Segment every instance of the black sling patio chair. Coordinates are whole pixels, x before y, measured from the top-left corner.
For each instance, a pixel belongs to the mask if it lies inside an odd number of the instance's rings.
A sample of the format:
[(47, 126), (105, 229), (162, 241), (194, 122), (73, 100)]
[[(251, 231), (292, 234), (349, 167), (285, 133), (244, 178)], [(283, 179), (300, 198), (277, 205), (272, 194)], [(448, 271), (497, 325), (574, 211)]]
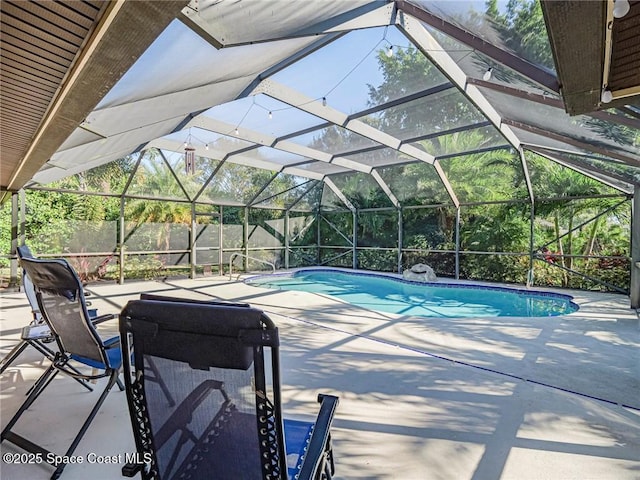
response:
[[(315, 422), (284, 420), (281, 412), (278, 331), (271, 320), (261, 311), (244, 305), (203, 302), (155, 297), (149, 299), (130, 301), (120, 315), (120, 328), (124, 357), (125, 386), (136, 446), (137, 459), (123, 467), (123, 475), (133, 477), (140, 471), (142, 480), (199, 479), (215, 480), (256, 479), (330, 479), (335, 471), (330, 430), (338, 400), (335, 396), (319, 395), (320, 408)], [(147, 359), (152, 359), (176, 401), (174, 408), (169, 406), (166, 397), (155, 382), (148, 382)]]
[[(55, 357), (55, 351), (48, 345), (54, 342), (54, 338), (51, 334), (50, 330), (42, 315), (37, 301), (35, 288), (29, 276), (23, 268), (22, 277), (22, 288), (31, 308), (32, 318), (31, 322), (22, 329), (20, 340), (5, 357), (0, 360), (0, 374), (4, 372), (20, 355), (29, 345), (41, 353), (43, 356), (52, 361)], [(97, 310), (93, 309), (88, 311), (94, 325), (116, 318), (116, 314), (97, 315)], [(17, 255), (21, 262), (26, 258), (35, 258), (27, 245), (17, 246)], [(87, 389), (92, 390), (91, 386), (87, 383), (79, 379), (76, 379)]]
[[(30, 305), (32, 316), (31, 322), (22, 329), (20, 340), (9, 353), (0, 360), (0, 373), (4, 372), (28, 346), (32, 346), (50, 360), (55, 357), (55, 353), (45, 344), (53, 340), (48, 327), (44, 321), (40, 312), (37, 302), (35, 290), (30, 278), (23, 269), (22, 276), (22, 288)], [(17, 253), (18, 257), (21, 261), (25, 258), (33, 258), (31, 251), (26, 245), (17, 247)]]
[[(58, 348), (50, 365), (31, 388), (29, 395), (2, 431), (0, 441), (8, 441), (30, 453), (39, 454), (43, 460), (54, 459), (52, 465), (56, 468), (51, 478), (58, 479), (66, 465), (61, 459), (71, 457), (112, 387), (117, 383), (122, 391), (124, 387), (117, 379), (122, 362), (119, 335), (103, 341), (99, 335), (88, 313), (82, 284), (76, 273), (66, 261), (61, 259), (48, 260), (31, 258), (24, 258), (21, 264), (33, 283), (39, 308), (42, 315), (49, 328)], [(20, 418), (41, 394), (59, 372), (83, 381), (93, 381), (106, 377), (105, 387), (66, 452), (58, 456), (12, 430)]]

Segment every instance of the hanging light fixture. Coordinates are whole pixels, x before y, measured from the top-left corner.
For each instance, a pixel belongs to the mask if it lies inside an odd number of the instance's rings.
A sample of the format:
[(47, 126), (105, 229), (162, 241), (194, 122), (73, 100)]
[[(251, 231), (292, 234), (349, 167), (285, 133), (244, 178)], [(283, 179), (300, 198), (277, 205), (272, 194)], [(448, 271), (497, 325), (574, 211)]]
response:
[(621, 18), (625, 16), (630, 10), (630, 5), (629, 0), (614, 0), (613, 14), (614, 18)]
[(327, 105), (327, 101), (326, 97), (322, 97), (322, 105), (325, 106)]
[(388, 50), (387, 48), (386, 54), (388, 57), (392, 57), (394, 54), (393, 45), (389, 45)]
[(273, 119), (273, 115), (272, 111), (269, 111), (268, 113), (268, 117), (271, 121), (272, 117)]
[(613, 96), (611, 91), (607, 89), (604, 89), (601, 95), (601, 101), (604, 103), (609, 103), (613, 100)]
[(484, 81), (488, 81), (490, 80), (492, 75), (493, 67), (489, 67), (483, 75), (483, 77), (482, 77)]

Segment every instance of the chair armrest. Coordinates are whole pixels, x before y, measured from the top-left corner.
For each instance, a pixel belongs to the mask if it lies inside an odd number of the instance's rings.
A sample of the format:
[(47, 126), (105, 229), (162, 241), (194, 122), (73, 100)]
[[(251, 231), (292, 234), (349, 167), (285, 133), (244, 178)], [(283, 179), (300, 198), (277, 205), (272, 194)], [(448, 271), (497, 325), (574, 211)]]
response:
[(53, 338), (49, 326), (45, 324), (41, 325), (30, 325), (23, 327), (21, 335), (21, 340), (40, 340), (51, 339)]
[(313, 480), (316, 476), (330, 441), (330, 430), (334, 415), (339, 401), (338, 397), (330, 395), (318, 394), (318, 401), (321, 405), (308, 446), (306, 454), (301, 467), (298, 479), (303, 480)]
[(102, 323), (109, 320), (117, 318), (119, 316), (116, 314), (105, 314), (92, 318), (91, 321), (93, 325), (96, 325)]

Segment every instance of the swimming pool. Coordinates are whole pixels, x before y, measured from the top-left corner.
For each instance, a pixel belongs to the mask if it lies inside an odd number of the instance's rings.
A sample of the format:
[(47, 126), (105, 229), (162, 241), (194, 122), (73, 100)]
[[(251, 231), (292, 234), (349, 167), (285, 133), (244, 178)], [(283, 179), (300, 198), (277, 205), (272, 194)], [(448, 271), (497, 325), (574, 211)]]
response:
[(282, 274), (266, 275), (248, 278), (245, 282), (253, 286), (284, 290), (293, 290), (331, 295), (349, 303), (377, 311), (413, 316), (458, 318), (465, 317), (542, 317), (562, 315), (577, 311), (579, 307), (573, 302), (571, 296), (546, 292), (503, 287), (447, 283), (424, 283), (412, 282), (386, 275), (367, 273), (357, 273), (331, 269), (311, 269)]

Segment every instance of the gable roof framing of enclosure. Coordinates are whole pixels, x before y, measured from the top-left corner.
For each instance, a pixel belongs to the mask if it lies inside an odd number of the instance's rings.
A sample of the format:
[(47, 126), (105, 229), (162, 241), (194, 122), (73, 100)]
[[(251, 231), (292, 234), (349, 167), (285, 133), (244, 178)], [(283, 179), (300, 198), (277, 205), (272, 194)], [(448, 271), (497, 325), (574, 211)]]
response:
[[(112, 78), (104, 86), (114, 86), (67, 136), (31, 179), (18, 185), (16, 172), (3, 188), (43, 185), (146, 149), (181, 153), (192, 130), (214, 139), (194, 145), (196, 156), (221, 162), (196, 195), (183, 192), (191, 201), (198, 201), (209, 182), (226, 162), (274, 171), (263, 192), (279, 172), (324, 182), (349, 209), (356, 208), (332, 180), (335, 174), (358, 172), (370, 175), (395, 208), (402, 204), (378, 170), (383, 167), (420, 162), (431, 165), (454, 207), (461, 203), (440, 162), (467, 153), (511, 148), (520, 157), (527, 176), (523, 150), (529, 150), (630, 194), (640, 183), (640, 147), (601, 135), (589, 122), (640, 129), (640, 110), (633, 105), (571, 117), (566, 112), (560, 83), (555, 73), (526, 59), (502, 45), (493, 44), (461, 19), (446, 15), (435, 2), (378, 1), (358, 0), (347, 2), (261, 1), (225, 2), (194, 0), (187, 5), (120, 79)], [(391, 45), (394, 34), (406, 41), (400, 48), (416, 48), (439, 73), (441, 79), (432, 85), (423, 85), (381, 102), (364, 105), (326, 101), (328, 96), (366, 60), (370, 62), (381, 48)], [(397, 131), (369, 120), (388, 110), (445, 104), (449, 94), (457, 102), (464, 102), (472, 116), (459, 124), (434, 125), (436, 129), (417, 132)], [(351, 59), (352, 68), (337, 82), (323, 84), (311, 74), (289, 82), (288, 73), (302, 76), (298, 63), (315, 58), (325, 62), (321, 69), (334, 68), (324, 51), (365, 29), (374, 45), (364, 58)], [(429, 151), (419, 142), (482, 128), (502, 137), (502, 141), (466, 151)], [(361, 141), (332, 153), (300, 139), (332, 127)], [(298, 115), (304, 122), (292, 124), (277, 132), (250, 122), (252, 110), (269, 110), (259, 102), (276, 105), (278, 115)], [(301, 86), (314, 80), (322, 85), (310, 93)], [(374, 88), (365, 80), (360, 85), (361, 91)], [(168, 8), (163, 13), (166, 25), (172, 14)], [(154, 2), (131, 2), (145, 6), (158, 7)], [(367, 158), (365, 154), (378, 152), (380, 159)], [(249, 199), (249, 205), (257, 202), (259, 194)], [(24, 173), (34, 166), (23, 162)], [(219, 146), (215, 139), (224, 139), (228, 143)], [(532, 199), (530, 179), (526, 185)]]

